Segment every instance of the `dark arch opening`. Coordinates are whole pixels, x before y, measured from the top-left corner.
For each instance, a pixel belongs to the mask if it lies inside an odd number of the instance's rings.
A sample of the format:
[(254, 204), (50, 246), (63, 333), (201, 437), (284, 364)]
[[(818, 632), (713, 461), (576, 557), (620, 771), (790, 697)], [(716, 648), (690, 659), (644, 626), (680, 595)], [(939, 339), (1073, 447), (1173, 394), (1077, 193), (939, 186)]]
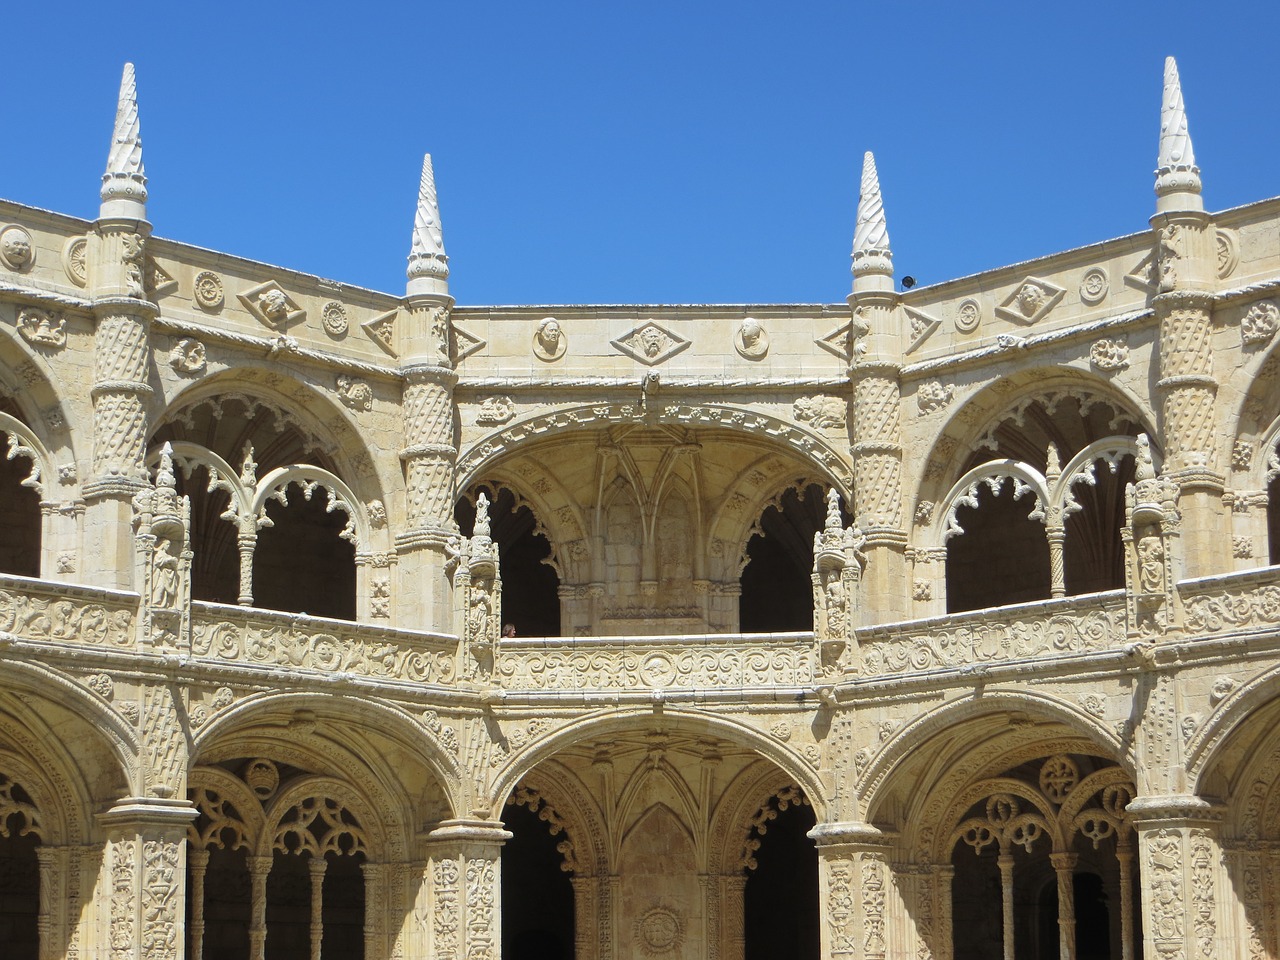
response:
[(993, 494), (986, 483), (978, 484), (977, 507), (960, 506), (956, 512), (956, 520), (964, 532), (951, 538), (947, 544), (946, 579), (948, 612), (952, 613), (1047, 598), (1050, 593), (1050, 572), (1048, 544), (1043, 523), (1028, 516), (1038, 503), (1030, 491), (1015, 501), (1013, 481), (1006, 479), (1001, 483), (998, 495)]
[(191, 500), (191, 520), (189, 534), (192, 549), (191, 590), (193, 600), (237, 604), (239, 597), (239, 557), (237, 523), (223, 518), (230, 504), (231, 495), (224, 490), (208, 491), (209, 475), (206, 467), (196, 464), (188, 475), (183, 469), (175, 470), (177, 491)]
[(455, 521), (463, 535), (470, 536), (474, 533), (475, 499), (482, 490), (490, 502), (491, 536), (498, 545), (500, 573), (502, 580), (502, 623), (514, 625), (518, 636), (560, 636), (561, 630), (559, 579), (553, 567), (544, 561), (552, 556), (552, 545), (541, 530), (537, 517), (527, 503), (517, 501), (515, 494), (505, 486), (483, 483), (472, 487), (455, 505)]
[(783, 956), (800, 960), (818, 960), (820, 949), (818, 858), (815, 844), (807, 835), (817, 822), (809, 805), (791, 804), (767, 824), (767, 832), (759, 837), (760, 847), (753, 854), (758, 866), (748, 873), (744, 894), (744, 960), (771, 960)]
[(264, 608), (354, 621), (356, 614), (356, 574), (354, 545), (339, 536), (348, 522), (348, 515), (341, 510), (326, 511), (330, 496), (321, 488), (315, 488), (308, 500), (297, 483), (287, 486), (288, 505), (270, 499), (265, 512), (274, 525), (259, 530), (253, 565), (254, 605)]
[[(32, 577), (40, 577), (42, 520), (40, 510), (40, 497), (33, 488), (22, 486), (22, 481), (32, 474), (33, 462), (24, 456), (7, 458), (10, 435), (0, 429), (0, 573)], [(11, 398), (0, 396), (0, 411), (10, 415), (26, 424), (16, 404)], [(54, 478), (41, 477), (46, 485)]]
[(503, 824), (514, 835), (502, 849), (502, 960), (572, 960), (575, 953), (575, 922), (573, 889), (568, 873), (562, 870), (563, 856), (556, 848), (565, 838), (563, 833), (553, 836), (546, 821), (525, 805), (511, 803), (504, 810)]
[(1280, 474), (1268, 482), (1267, 489), (1267, 520), (1268, 542), (1268, 562), (1272, 565), (1280, 564)]
[(1082, 508), (1065, 519), (1064, 572), (1066, 593), (1071, 596), (1120, 588), (1124, 586), (1124, 559), (1121, 532), (1125, 525), (1125, 486), (1135, 480), (1135, 463), (1133, 457), (1124, 457), (1114, 474), (1102, 460), (1095, 463), (1096, 484), (1077, 483), (1072, 492)]
[[(41, 840), (33, 833), (22, 834), (28, 825), (25, 815), (14, 811), (3, 825), (6, 835), (0, 835), (0, 940), (6, 960), (38, 960), (40, 953), (38, 921), (40, 877), (36, 850)], [(11, 798), (18, 803), (28, 805), (32, 801), (20, 785), (8, 780), (7, 787)], [(0, 774), (0, 784), (7, 780)]]
[[(214, 846), (210, 848), (204, 882), (202, 956), (223, 958), (227, 960), (248, 960), (250, 954), (249, 929), (251, 918), (251, 884), (247, 861), (247, 848), (232, 850)], [(190, 935), (194, 905), (189, 865), (188, 872), (186, 907), (187, 927)]]
[[(812, 576), (814, 535), (824, 527), (826, 512), (825, 490), (815, 482), (800, 488), (790, 487), (762, 512), (759, 522), (759, 531), (749, 538), (746, 551), (748, 560), (740, 578), (739, 629), (746, 634), (813, 630), (813, 597)], [(847, 525), (851, 522), (842, 505), (842, 523)]]

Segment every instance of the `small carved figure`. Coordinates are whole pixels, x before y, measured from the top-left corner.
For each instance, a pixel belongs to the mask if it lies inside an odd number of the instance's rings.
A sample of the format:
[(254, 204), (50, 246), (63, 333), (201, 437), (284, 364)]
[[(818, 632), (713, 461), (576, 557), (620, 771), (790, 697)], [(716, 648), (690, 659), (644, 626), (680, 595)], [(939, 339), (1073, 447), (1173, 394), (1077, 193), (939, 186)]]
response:
[(1044, 290), (1038, 286), (1029, 282), (1022, 285), (1013, 302), (1024, 317), (1033, 317), (1043, 306), (1046, 298)]
[(264, 291), (258, 297), (258, 306), (264, 316), (273, 324), (283, 323), (288, 318), (289, 306), (287, 296), (279, 289), (272, 288)]
[(545, 361), (554, 361), (563, 356), (567, 348), (567, 340), (560, 325), (559, 321), (552, 317), (547, 317), (540, 321), (535, 333), (533, 348), (535, 355)]
[(491, 523), (489, 513), (489, 500), (482, 490), (478, 495), (476, 501), (476, 513), (473, 536), (477, 538), (491, 538)]
[(177, 605), (178, 583), (178, 558), (170, 551), (170, 541), (160, 537), (153, 546), (153, 577), (151, 587), (151, 600), (152, 606), (165, 609), (171, 609)]
[(1147, 594), (1164, 593), (1164, 549), (1159, 536), (1150, 535), (1140, 539), (1137, 546), (1139, 565), (1139, 587), (1141, 592)]
[(131, 297), (143, 298), (145, 294), (142, 267), (144, 255), (144, 238), (139, 234), (124, 234), (121, 239), (122, 258), (124, 262), (126, 294)]
[(641, 331), (640, 338), (642, 348), (647, 357), (655, 358), (665, 345), (666, 337), (658, 328), (651, 326)]

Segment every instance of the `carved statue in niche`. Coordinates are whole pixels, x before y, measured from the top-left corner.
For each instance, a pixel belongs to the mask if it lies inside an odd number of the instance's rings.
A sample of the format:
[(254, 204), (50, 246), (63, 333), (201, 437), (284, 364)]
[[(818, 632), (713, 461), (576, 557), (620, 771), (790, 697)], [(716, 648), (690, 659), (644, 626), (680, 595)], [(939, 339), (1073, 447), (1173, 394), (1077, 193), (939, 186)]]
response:
[(126, 295), (132, 297), (141, 299), (145, 297), (145, 288), (143, 278), (144, 238), (139, 234), (124, 234), (121, 239), (122, 245), (122, 256), (124, 263)]
[(735, 348), (739, 355), (746, 359), (753, 360), (762, 359), (767, 353), (770, 345), (768, 337), (761, 322), (753, 318), (745, 318), (739, 328), (734, 339)]
[(826, 608), (827, 632), (829, 636), (837, 637), (845, 635), (847, 614), (846, 610), (847, 596), (841, 578), (840, 572), (833, 570), (827, 574), (826, 597)]
[(1139, 584), (1141, 592), (1149, 594), (1164, 593), (1164, 550), (1159, 535), (1148, 535), (1139, 540), (1137, 548), (1139, 563)]
[(534, 335), (533, 344), (533, 352), (540, 359), (548, 362), (557, 360), (563, 356), (567, 349), (567, 339), (558, 320), (553, 317), (546, 317), (540, 321)]
[(153, 545), (152, 562), (153, 571), (151, 587), (151, 606), (166, 609), (177, 607), (179, 580), (179, 559), (175, 552), (175, 546), (171, 541), (160, 536)]

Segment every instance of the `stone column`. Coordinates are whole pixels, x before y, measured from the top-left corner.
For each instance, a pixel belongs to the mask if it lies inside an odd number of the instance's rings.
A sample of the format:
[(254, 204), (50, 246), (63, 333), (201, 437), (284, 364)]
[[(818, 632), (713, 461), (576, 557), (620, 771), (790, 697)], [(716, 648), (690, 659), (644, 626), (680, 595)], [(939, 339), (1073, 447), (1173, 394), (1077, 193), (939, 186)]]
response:
[(36, 847), (36, 855), (38, 863), (38, 905), (37, 926), (40, 960), (52, 960), (58, 956), (57, 945), (54, 941), (55, 921), (55, 904), (61, 904), (60, 883), (61, 877), (59, 851), (42, 843)]
[(1015, 925), (1014, 892), (1014, 859), (1012, 854), (1002, 851), (996, 859), (1001, 879), (1003, 960), (1015, 960)]
[(360, 865), (364, 878), (365, 900), (364, 937), (364, 960), (382, 960), (386, 955), (385, 921), (388, 904), (388, 899), (386, 887), (387, 867), (383, 864), (364, 862)]
[(1139, 797), (1126, 807), (1137, 829), (1142, 889), (1143, 956), (1155, 960), (1211, 960), (1236, 954), (1223, 950), (1218, 892), (1221, 872), (1221, 853), (1218, 840), (1218, 810), (1200, 798), (1191, 795)]
[(1133, 843), (1127, 834), (1118, 839), (1117, 848), (1117, 857), (1119, 869), (1119, 920), (1121, 953), (1120, 960), (1134, 960), (1135, 954), (1134, 904), (1133, 899)]
[(720, 888), (720, 911), (722, 928), (725, 932), (723, 949), (720, 960), (743, 960), (745, 952), (745, 903), (744, 896), (747, 877), (739, 874), (722, 878)]
[(456, 496), (454, 468), (457, 455), (454, 427), (453, 389), (458, 375), (444, 364), (424, 362), (405, 367), (404, 408), (405, 447), (400, 452), (406, 471), (406, 531), (396, 538), (401, 589), (395, 592), (401, 615), (397, 622), (419, 629), (453, 631), (445, 568), (447, 543), (454, 534), (453, 509)]
[(598, 878), (593, 876), (580, 876), (575, 874), (570, 879), (574, 895), (575, 921), (575, 937), (574, 956), (575, 960), (598, 960), (598, 905), (597, 900)]
[(310, 960), (320, 960), (322, 951), (323, 937), (323, 882), (327, 867), (327, 862), (323, 856), (313, 856), (308, 859), (308, 870), (310, 881), (310, 926), (309, 930)]
[(1060, 960), (1076, 960), (1076, 926), (1073, 883), (1074, 869), (1078, 860), (1078, 855), (1069, 853), (1054, 853), (1049, 856), (1056, 875), (1059, 921), (1059, 952)]
[(501, 914), (500, 847), (512, 836), (499, 822), (484, 820), (452, 820), (441, 823), (428, 837), (428, 876), (432, 921), (430, 956), (435, 960), (497, 960), (501, 952)]
[(105, 943), (96, 955), (116, 960), (176, 960), (184, 954), (186, 830), (198, 812), (186, 801), (127, 798), (99, 818), (107, 833), (106, 875), (99, 884), (100, 912), (106, 918)]
[(273, 864), (273, 856), (251, 856), (246, 859), (250, 876), (251, 892), (250, 922), (248, 932), (250, 947), (250, 960), (265, 960), (266, 924), (266, 888), (267, 880)]
[(189, 850), (188, 856), (191, 884), (189, 889), (191, 922), (189, 960), (203, 960), (203, 939), (205, 927), (204, 916), (204, 901), (205, 879), (210, 853), (207, 848)]
[[(819, 824), (809, 835), (818, 847), (822, 958), (826, 960), (853, 958), (857, 960), (883, 960), (888, 952), (888, 944), (894, 936), (889, 929), (890, 918), (905, 918), (907, 911), (895, 909), (899, 904), (889, 865), (888, 846), (893, 838), (868, 824), (847, 822)], [(895, 900), (894, 909), (890, 909), (890, 896)]]
[(951, 960), (954, 955), (953, 910), (953, 891), (954, 867), (950, 864), (935, 867), (934, 875), (938, 922), (936, 926), (935, 943), (932, 947), (935, 960)]

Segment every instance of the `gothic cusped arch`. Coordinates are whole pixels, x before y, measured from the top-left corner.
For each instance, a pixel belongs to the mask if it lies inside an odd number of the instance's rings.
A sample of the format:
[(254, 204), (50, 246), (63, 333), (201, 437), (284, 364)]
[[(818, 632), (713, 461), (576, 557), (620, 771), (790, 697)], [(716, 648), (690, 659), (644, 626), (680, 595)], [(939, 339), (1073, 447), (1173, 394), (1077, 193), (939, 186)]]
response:
[(1268, 729), (1252, 729), (1263, 722), (1257, 718), (1280, 699), (1280, 667), (1271, 667), (1237, 685), (1232, 677), (1225, 677), (1227, 688), (1221, 688), (1223, 694), (1209, 715), (1202, 721), (1188, 740), (1185, 751), (1186, 765), (1193, 792), (1204, 793), (1208, 779), (1234, 742), (1251, 734), (1261, 742), (1268, 734)]
[(1029, 495), (1031, 499), (1029, 517), (1043, 522), (1050, 499), (1048, 483), (1044, 475), (1029, 465), (1010, 459), (986, 462), (970, 470), (957, 481), (941, 501), (934, 544), (937, 548), (945, 546), (948, 540), (964, 532), (956, 519), (956, 510), (962, 506), (978, 508), (977, 496), (981, 486), (985, 485), (993, 495), (998, 495), (1007, 481), (1013, 481), (1013, 498), (1019, 502)]
[(52, 456), (37, 434), (15, 417), (0, 411), (0, 433), (7, 434), (7, 447), (2, 453), (8, 460), (25, 459), (31, 464), (30, 471), (21, 486), (34, 490), (43, 499), (48, 499), (46, 492), (58, 479)]
[[(772, 798), (789, 789), (799, 790), (785, 771), (773, 764), (759, 761), (743, 770), (725, 790), (716, 810), (709, 837), (721, 840), (708, 851), (708, 873), (714, 875), (746, 869), (753, 835), (763, 810)], [(806, 801), (808, 796), (799, 791)]]
[[(0, 328), (0, 394), (10, 395), (20, 407), (28, 424), (42, 423), (45, 431), (45, 449), (65, 455), (69, 462), (74, 463), (76, 445), (72, 430), (73, 420), (67, 413), (66, 399), (60, 378), (48, 360), (7, 330)], [(84, 438), (87, 445), (91, 435)]]
[(318, 800), (332, 801), (354, 818), (355, 824), (329, 824), (333, 839), (323, 836), (316, 842), (316, 848), (306, 850), (314, 856), (322, 856), (328, 852), (348, 852), (337, 835), (348, 833), (355, 838), (356, 849), (375, 861), (385, 861), (394, 855), (376, 801), (345, 780), (325, 775), (307, 775), (285, 784), (263, 811), (265, 827), (253, 854), (269, 858), (274, 850), (284, 850), (280, 845), (282, 833), (301, 834), (308, 822), (291, 825), (287, 818), (308, 803)]
[[(550, 759), (525, 775), (507, 797), (506, 804), (511, 804), (521, 788), (526, 788), (545, 801), (546, 809), (554, 811), (554, 815), (542, 817), (550, 825), (561, 824), (572, 847), (572, 871), (578, 876), (607, 876), (609, 872), (609, 837), (604, 825), (603, 814), (591, 792), (568, 767)], [(566, 866), (570, 862), (566, 854)]]

